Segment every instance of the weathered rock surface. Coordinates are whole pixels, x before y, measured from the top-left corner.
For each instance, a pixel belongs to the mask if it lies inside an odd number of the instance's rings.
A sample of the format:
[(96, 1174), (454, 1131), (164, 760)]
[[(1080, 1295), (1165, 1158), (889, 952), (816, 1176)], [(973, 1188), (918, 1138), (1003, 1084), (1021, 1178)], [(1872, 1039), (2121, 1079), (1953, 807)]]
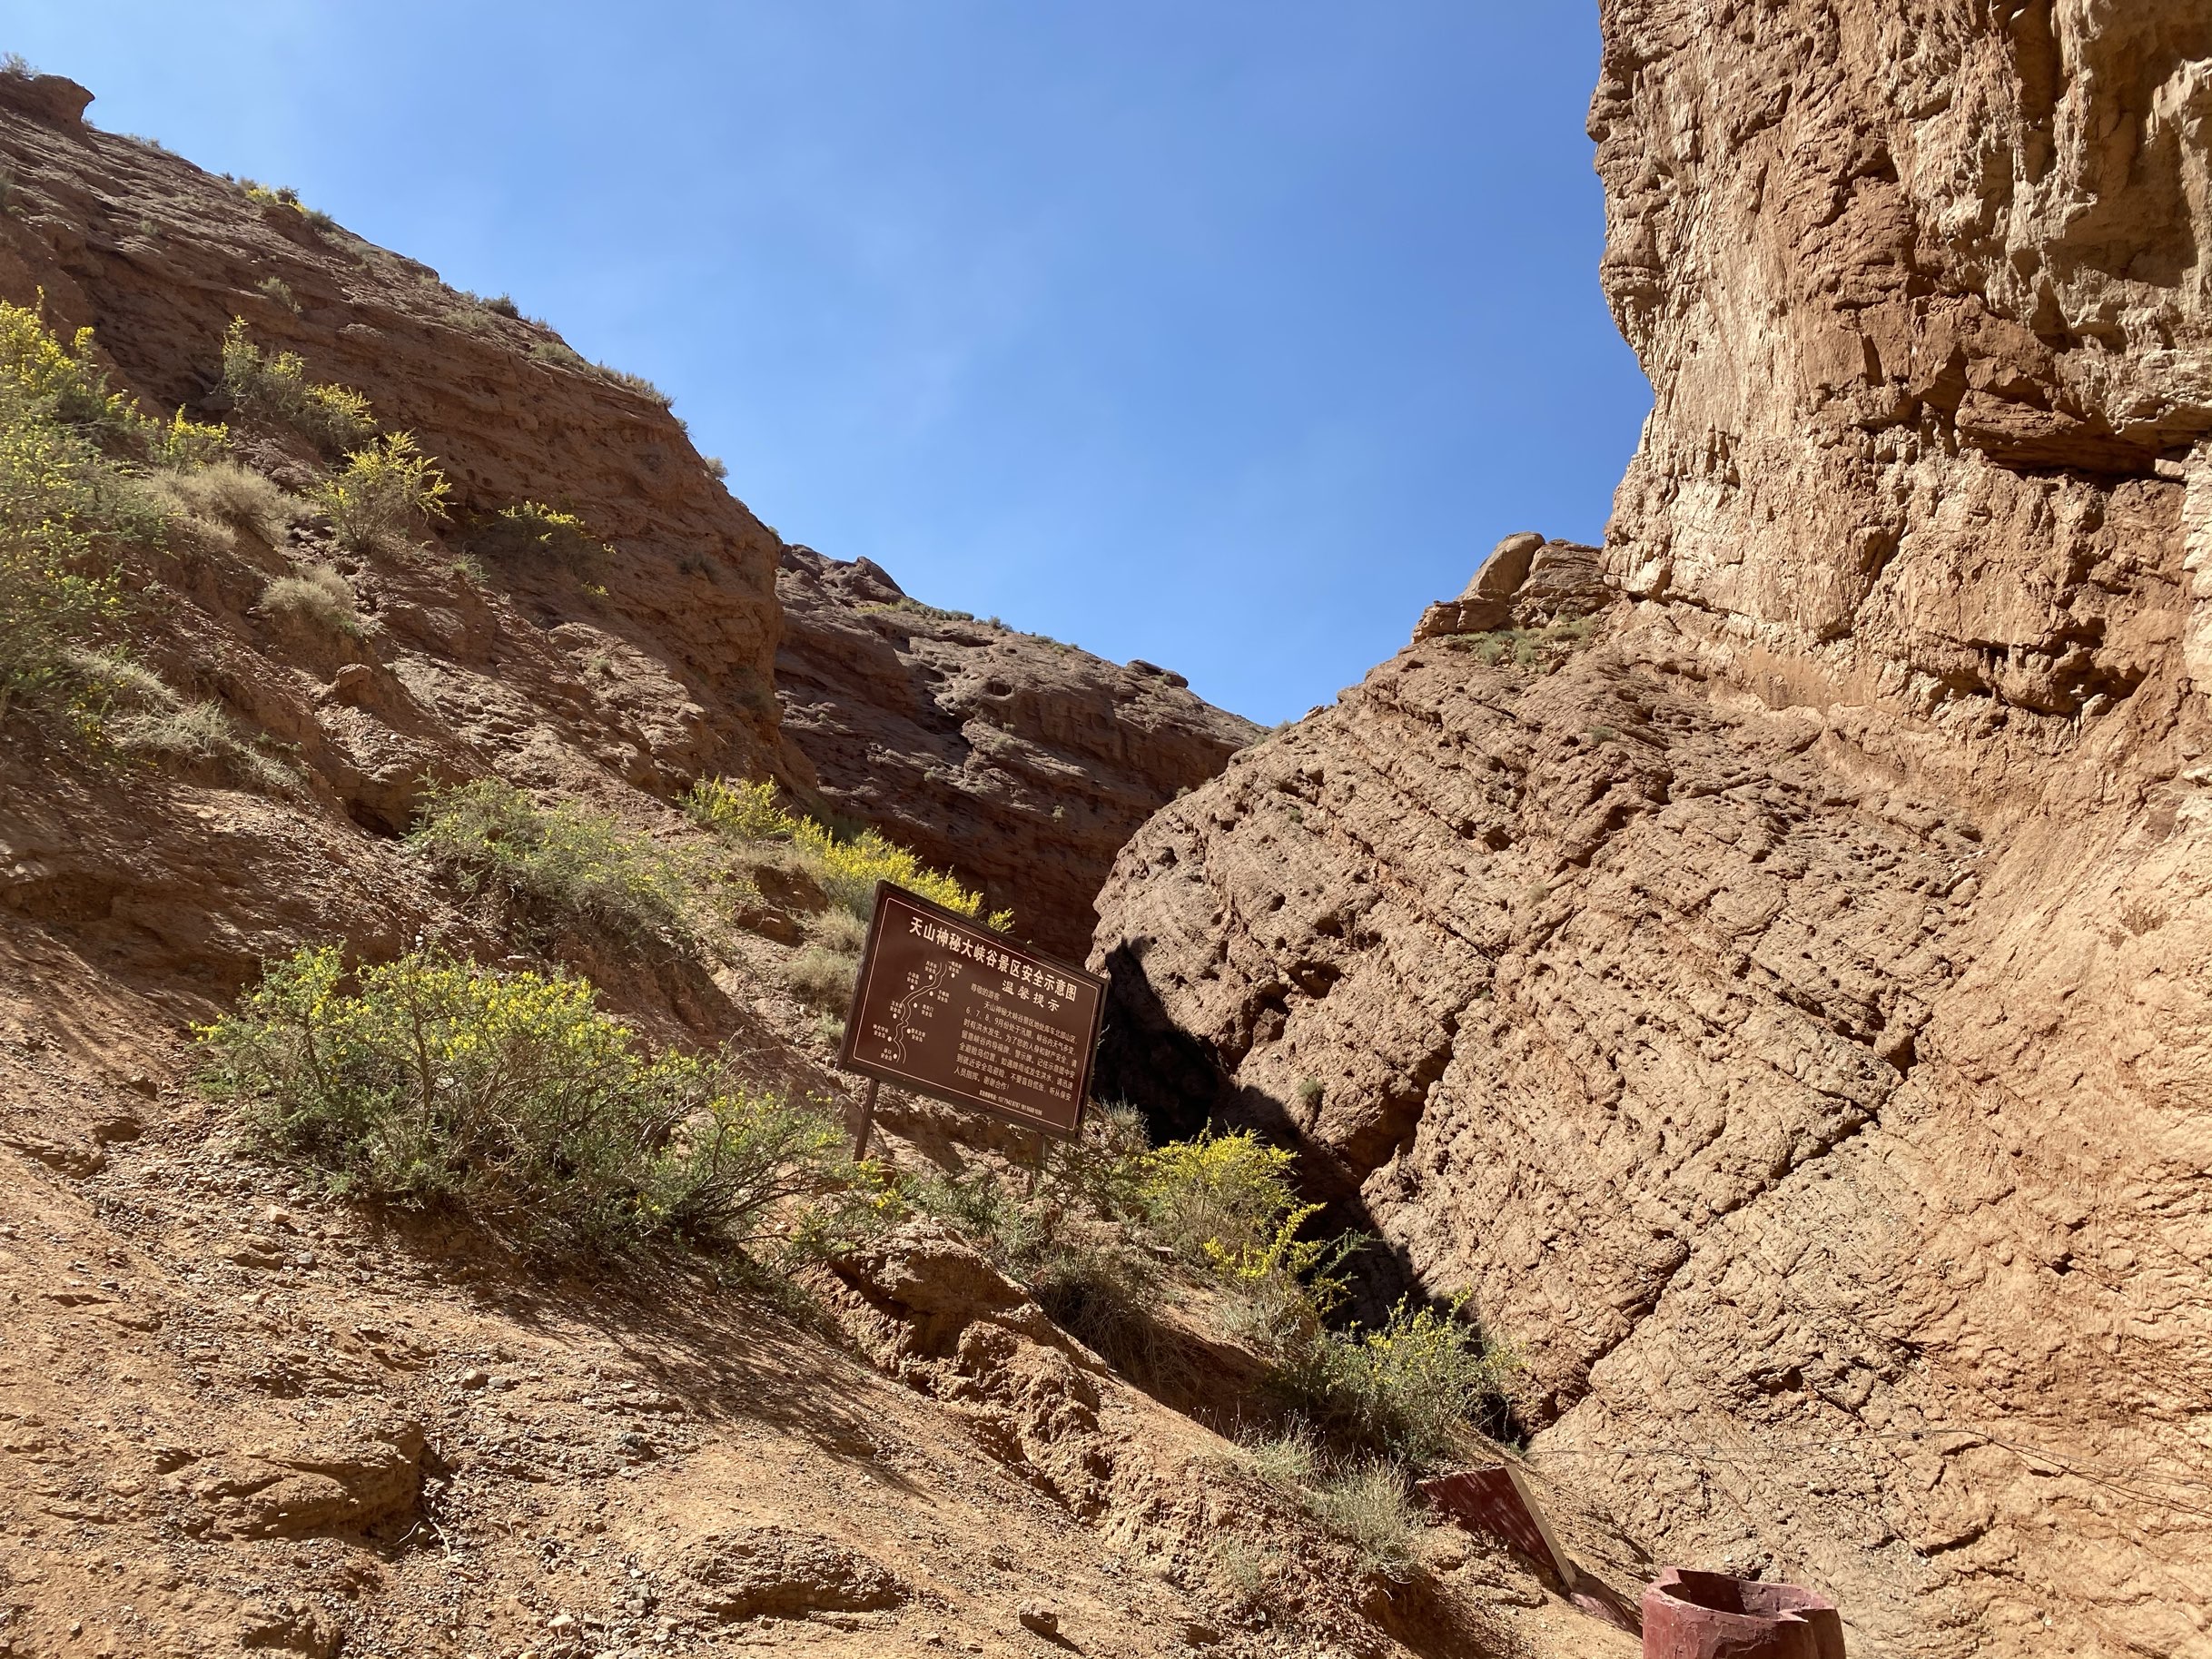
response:
[(1171, 1111), (1203, 1103), (1325, 1148), (1338, 1185), (1430, 1289), (1457, 1289), (1528, 1359), (1537, 1465), (1597, 1497), (1657, 1557), (1777, 1573), (1836, 1594), (1855, 1654), (2212, 1653), (2212, 1453), (2200, 1430), (2212, 1360), (2201, 1265), (2212, 1256), (2212, 905), (2207, 581), (2212, 556), (2212, 218), (2207, 191), (2212, 17), (2200, 5), (1694, 5), (1613, 0), (1592, 126), (1609, 196), (1606, 292), (1657, 393), (1600, 560), (1615, 596), (1585, 644), (1513, 658), (1455, 616), (1329, 710), (1261, 745), (1138, 834), (1101, 899), (1094, 960), (1116, 975), (1119, 1082)]
[(1195, 696), (1180, 676), (1140, 661), (1122, 667), (1059, 642), (915, 604), (871, 560), (843, 563), (795, 546), (785, 549), (778, 586), (786, 624), (775, 667), (785, 737), (811, 763), (825, 796), (838, 812), (875, 825), (985, 892), (988, 908), (1015, 907), (1018, 930), (1046, 948), (1081, 958), (1096, 918), (1091, 906), (1121, 844), (1160, 805), (1219, 773), (1231, 753), (1256, 738), (1260, 728)]
[[(498, 747), (515, 724), (568, 726), (579, 700), (606, 702), (600, 744), (569, 744), (624, 781), (672, 783), (704, 769), (761, 773), (782, 765), (771, 677), (779, 624), (773, 584), (778, 540), (716, 480), (663, 402), (583, 362), (544, 326), (508, 316), (442, 284), (433, 272), (158, 149), (62, 116), (47, 83), (10, 76), (0, 89), (0, 153), (15, 179), (16, 208), (0, 225), (0, 292), (21, 304), (43, 299), (50, 326), (92, 326), (119, 380), (153, 409), (201, 408), (220, 381), (222, 332), (239, 316), (265, 351), (298, 351), (311, 376), (365, 392), (385, 429), (412, 431), (455, 485), (449, 542), (459, 548), (500, 509), (536, 499), (576, 514), (611, 551), (583, 580), (554, 560), (499, 558), (495, 597), (421, 579), (379, 608), (395, 648), (381, 658), (419, 700), (484, 704), (455, 719)], [(585, 689), (586, 666), (600, 658), (641, 680), (631, 710)], [(286, 466), (282, 434), (257, 433), (280, 475), (306, 482), (307, 455)], [(496, 672), (500, 696), (473, 680)], [(216, 594), (192, 597), (220, 613)]]
[(1599, 549), (1578, 544), (1549, 540), (1531, 531), (1505, 538), (1484, 561), (1459, 598), (1429, 605), (1414, 629), (1414, 641), (1511, 629), (1528, 630), (1578, 621), (1607, 607), (1614, 596), (1601, 579)]

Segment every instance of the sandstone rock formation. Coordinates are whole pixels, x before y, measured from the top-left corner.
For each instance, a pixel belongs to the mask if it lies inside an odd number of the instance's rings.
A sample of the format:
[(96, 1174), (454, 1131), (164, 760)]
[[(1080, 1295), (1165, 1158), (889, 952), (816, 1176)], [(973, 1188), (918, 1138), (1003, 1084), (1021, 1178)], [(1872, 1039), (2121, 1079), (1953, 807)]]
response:
[(1549, 540), (1531, 531), (1507, 537), (1492, 550), (1458, 599), (1431, 604), (1416, 625), (1413, 641), (1512, 629), (1526, 630), (1575, 622), (1605, 607), (1612, 597), (1598, 578), (1599, 549), (1574, 543)]
[[(221, 379), (222, 334), (239, 316), (265, 351), (296, 351), (312, 376), (365, 392), (385, 428), (411, 431), (455, 484), (449, 543), (464, 548), (501, 509), (534, 499), (578, 515), (609, 552), (583, 576), (553, 559), (499, 558), (496, 593), (481, 594), (426, 570), (372, 606), (396, 647), (389, 660), (410, 689), (383, 688), (387, 705), (423, 699), (470, 739), (497, 747), (523, 731), (619, 781), (664, 788), (705, 770), (765, 775), (783, 765), (771, 677), (779, 625), (773, 584), (779, 543), (709, 472), (662, 400), (582, 360), (549, 330), (441, 284), (434, 272), (163, 151), (64, 116), (47, 77), (0, 76), (0, 145), (15, 181), (15, 204), (0, 232), (0, 291), (64, 331), (91, 325), (119, 380), (152, 409), (206, 410)], [(398, 764), (389, 753), (363, 757), (343, 734), (320, 738), (306, 710), (287, 707), (282, 723), (340, 787)], [(305, 482), (313, 459), (268, 431), (253, 433), (279, 481)], [(556, 738), (587, 706), (594, 732), (581, 744)], [(589, 686), (602, 662), (636, 685)], [(476, 673), (429, 668), (440, 659), (470, 661)], [(372, 710), (380, 693), (341, 699)], [(262, 702), (300, 700), (260, 686)]]
[(1431, 1290), (1470, 1289), (1480, 1318), (1526, 1356), (1536, 1464), (1598, 1500), (1655, 1557), (1777, 1572), (1835, 1593), (1858, 1654), (2212, 1653), (2212, 1458), (2200, 1432), (2212, 1359), (2202, 1264), (2212, 1256), (2212, 881), (2207, 881), (2212, 608), (2212, 12), (2186, 2), (1724, 5), (1610, 0), (1593, 125), (1609, 204), (1605, 291), (1657, 393), (1601, 558), (1613, 598), (1588, 637), (1513, 648), (1450, 617), (1331, 709), (1237, 757), (1220, 781), (1163, 811), (1125, 850), (1101, 903), (1094, 960), (1116, 976), (1119, 1081), (1168, 1112), (1208, 1106), (1324, 1148), (1338, 1190)]
[(1231, 754), (1259, 736), (1259, 727), (1197, 698), (1180, 676), (1140, 661), (1120, 667), (1068, 645), (915, 603), (872, 560), (842, 563), (795, 546), (785, 549), (778, 585), (786, 627), (775, 664), (785, 738), (810, 762), (824, 795), (837, 813), (875, 825), (984, 891), (988, 908), (1014, 907), (1019, 931), (1046, 948), (1081, 959), (1096, 917), (1091, 906), (1121, 844), (1159, 806), (1217, 774)]
[[(0, 1654), (723, 1653), (790, 1634), (814, 1652), (1003, 1651), (1025, 1607), (1050, 1602), (1058, 1642), (1088, 1653), (1260, 1652), (1228, 1624), (1220, 1545), (1268, 1546), (1268, 1631), (1325, 1632), (1364, 1657), (1466, 1651), (1509, 1616), (1537, 1659), (1582, 1659), (1581, 1623), (1526, 1571), (1466, 1549), (1440, 1552), (1417, 1598), (1378, 1585), (1295, 1498), (1234, 1471), (1224, 1441), (1117, 1376), (980, 1257), (913, 1234), (845, 1261), (823, 1294), (850, 1318), (842, 1344), (755, 1289), (728, 1257), (630, 1259), (562, 1276), (450, 1214), (370, 1209), (263, 1153), (202, 1089), (187, 1022), (212, 1019), (265, 963), (314, 943), (380, 963), (423, 941), (488, 962), (574, 973), (654, 1042), (721, 1050), (746, 1081), (793, 1099), (839, 1095), (822, 1020), (792, 993), (823, 894), (772, 854), (716, 848), (667, 797), (704, 771), (811, 782), (805, 755), (782, 747), (769, 670), (781, 618), (769, 580), (781, 544), (726, 495), (657, 398), (568, 356), (549, 331), (463, 294), (294, 205), (83, 124), (84, 89), (0, 68), (0, 299), (97, 331), (99, 360), (148, 405), (229, 420), (225, 463), (107, 484), (148, 510), (112, 550), (130, 596), (110, 642), (130, 651), (126, 713), (188, 716), (201, 746), (103, 747), (49, 709), (0, 719)], [(402, 841), (424, 783), (496, 775), (678, 846), (699, 937), (625, 937), (576, 906), (558, 925), (516, 925)], [(892, 669), (1052, 673), (1014, 696), (983, 684), (1029, 766), (1104, 766), (1086, 802), (1086, 835), (1163, 785), (1091, 727), (1127, 703), (1177, 765), (1242, 730), (1153, 675), (992, 632), (981, 644), (901, 644)], [(240, 311), (262, 346), (369, 393), (387, 427), (408, 424), (458, 485), (453, 520), (348, 545), (300, 492), (328, 479), (331, 450), (217, 391), (223, 330)], [(887, 1091), (876, 1134), (914, 1174), (991, 1160), (1014, 1138)], [(8, 398), (9, 558), (24, 568), (24, 453), (54, 432)], [(1054, 817), (1001, 801), (1000, 840), (1042, 861)], [(532, 500), (588, 526), (556, 547), (499, 515)], [(893, 703), (862, 710), (854, 729), (890, 734)]]

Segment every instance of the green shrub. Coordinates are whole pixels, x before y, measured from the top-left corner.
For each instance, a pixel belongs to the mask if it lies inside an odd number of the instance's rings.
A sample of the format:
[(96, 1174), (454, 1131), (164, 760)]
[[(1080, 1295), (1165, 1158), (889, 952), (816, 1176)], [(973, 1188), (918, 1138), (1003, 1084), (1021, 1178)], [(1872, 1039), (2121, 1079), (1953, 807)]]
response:
[(590, 366), (587, 360), (558, 339), (535, 341), (525, 354), (533, 361), (576, 370), (588, 370)]
[(809, 945), (787, 960), (783, 970), (785, 983), (803, 1002), (825, 1012), (848, 1008), (855, 986), (859, 963), (857, 956), (817, 945)]
[(278, 276), (269, 275), (255, 284), (257, 291), (274, 302), (295, 313), (302, 309), (287, 281)]
[(526, 792), (494, 777), (429, 793), (410, 843), (454, 873), (469, 891), (500, 894), (548, 920), (588, 921), (633, 938), (657, 936), (680, 944), (694, 939), (693, 894), (701, 876), (676, 854), (616, 818), (565, 805), (540, 805)]
[(322, 946), (273, 965), (231, 1014), (198, 1030), (209, 1093), (236, 1103), (250, 1131), (273, 1151), (324, 1171), (336, 1191), (413, 1208), (455, 1207), (534, 1246), (561, 1251), (615, 1250), (658, 1239), (738, 1244), (755, 1237), (780, 1206), (838, 1186), (840, 1128), (821, 1113), (743, 1085), (721, 1059), (646, 1052), (635, 1032), (597, 1009), (592, 987), (577, 979), (499, 973), (430, 950), (357, 971), (349, 988), (338, 949)]
[(72, 669), (72, 655), (115, 622), (123, 607), (111, 545), (120, 481), (84, 439), (50, 418), (21, 389), (0, 382), (0, 719), (19, 705), (85, 712)]
[(591, 366), (596, 372), (607, 380), (665, 410), (672, 406), (673, 399), (647, 378), (599, 362)]
[(359, 637), (366, 637), (370, 627), (358, 609), (351, 586), (340, 572), (329, 566), (314, 566), (301, 573), (275, 578), (265, 587), (260, 605), (265, 612), (296, 614), (333, 631)]
[(64, 345), (28, 308), (0, 302), (0, 719), (15, 708), (30, 707), (67, 719), (84, 732), (95, 725), (103, 694), (83, 667), (103, 637), (121, 626), (123, 606), (116, 563), (127, 548), (163, 546), (166, 510), (157, 495), (131, 473), (133, 462), (220, 448), (223, 430), (177, 420), (167, 423), (144, 418), (129, 397), (109, 390), (104, 374), (91, 359), (92, 331), (81, 330)]
[(1454, 637), (1453, 643), (1459, 648), (1473, 652), (1485, 665), (1494, 667), (1508, 662), (1520, 668), (1548, 667), (1587, 642), (1595, 628), (1595, 619), (1587, 617), (1554, 623), (1534, 630), (1512, 628)]
[(469, 540), (472, 552), (501, 558), (536, 557), (582, 573), (613, 551), (593, 534), (581, 518), (533, 500), (502, 509), (473, 528)]
[(805, 926), (810, 941), (832, 952), (857, 958), (865, 946), (867, 925), (848, 911), (834, 909), (810, 918)]
[[(963, 915), (976, 917), (982, 910), (982, 894), (964, 888), (953, 876), (927, 869), (915, 855), (871, 827), (844, 838), (812, 819), (790, 814), (778, 805), (773, 782), (738, 782), (713, 777), (697, 782), (681, 803), (696, 821), (728, 838), (749, 842), (787, 841), (796, 847), (810, 873), (833, 901), (861, 920), (872, 916), (876, 882), (887, 881)], [(995, 931), (1009, 932), (1014, 921), (1012, 910), (992, 913), (984, 923)]]
[(329, 518), (340, 545), (362, 553), (403, 544), (426, 520), (446, 517), (450, 486), (430, 458), (420, 453), (410, 433), (392, 433), (348, 456), (339, 472), (318, 488), (314, 500)]
[(1354, 1438), (1417, 1464), (1447, 1457), (1479, 1413), (1503, 1403), (1519, 1364), (1509, 1351), (1486, 1348), (1477, 1328), (1459, 1317), (1464, 1298), (1445, 1310), (1398, 1304), (1381, 1328), (1327, 1334), (1297, 1348), (1288, 1364), (1286, 1378), (1291, 1393), (1318, 1417)]
[(306, 509), (306, 505), (263, 476), (228, 459), (184, 469), (164, 467), (150, 474), (146, 487), (173, 511), (213, 530), (216, 539), (233, 546), (237, 531), (248, 531), (272, 547), (281, 547), (291, 525)]
[(290, 426), (328, 454), (342, 452), (366, 442), (376, 430), (370, 405), (360, 393), (341, 385), (309, 381), (303, 359), (288, 351), (268, 358), (248, 336), (244, 319), (234, 319), (222, 343), (222, 386), (242, 410)]
[(1300, 1426), (1282, 1434), (1259, 1437), (1239, 1444), (1230, 1459), (1235, 1465), (1269, 1486), (1286, 1492), (1303, 1493), (1318, 1483), (1323, 1465), (1322, 1447), (1309, 1430)]
[(35, 310), (0, 301), (0, 375), (51, 420), (90, 433), (123, 439), (135, 434), (143, 421), (128, 395), (109, 390), (104, 374), (90, 358), (94, 334), (91, 328), (79, 329), (66, 345), (44, 326)]

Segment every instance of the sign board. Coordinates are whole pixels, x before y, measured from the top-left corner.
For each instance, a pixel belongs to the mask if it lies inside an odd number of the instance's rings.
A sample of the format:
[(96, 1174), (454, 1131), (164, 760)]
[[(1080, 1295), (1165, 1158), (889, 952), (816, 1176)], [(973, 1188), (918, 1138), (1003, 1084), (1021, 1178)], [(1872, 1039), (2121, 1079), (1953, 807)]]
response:
[(872, 923), (846, 1025), (840, 1062), (846, 1070), (1066, 1139), (1078, 1134), (1106, 997), (1103, 980), (1017, 944), (966, 917), (887, 883), (878, 883)]

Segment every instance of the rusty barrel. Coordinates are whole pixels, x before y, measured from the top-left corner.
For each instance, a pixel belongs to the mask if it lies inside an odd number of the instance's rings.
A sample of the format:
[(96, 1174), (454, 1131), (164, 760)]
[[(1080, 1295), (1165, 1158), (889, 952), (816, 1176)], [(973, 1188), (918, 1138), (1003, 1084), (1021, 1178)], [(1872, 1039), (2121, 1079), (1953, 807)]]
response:
[(1832, 1603), (1814, 1592), (1794, 1585), (1741, 1579), (1721, 1574), (1670, 1567), (1664, 1569), (1642, 1597), (1643, 1659), (1845, 1659), (1841, 1617)]

